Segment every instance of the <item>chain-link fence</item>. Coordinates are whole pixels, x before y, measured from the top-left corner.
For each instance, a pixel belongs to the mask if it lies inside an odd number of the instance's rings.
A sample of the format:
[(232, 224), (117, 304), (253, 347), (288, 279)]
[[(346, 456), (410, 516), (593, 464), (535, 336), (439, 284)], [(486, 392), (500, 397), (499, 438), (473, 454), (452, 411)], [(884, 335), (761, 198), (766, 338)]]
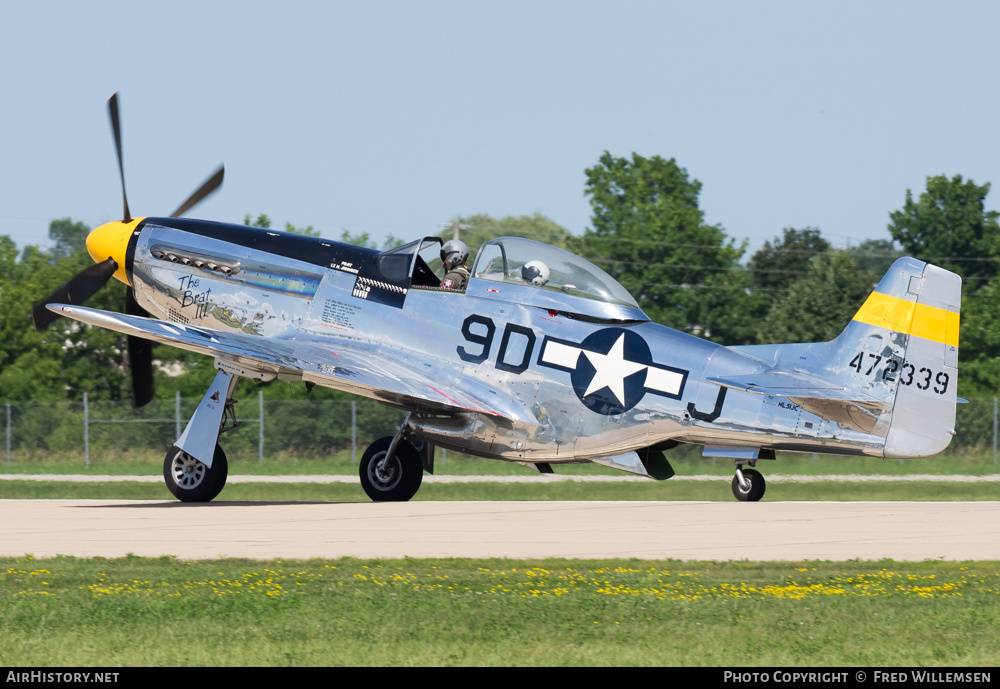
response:
[[(92, 457), (139, 452), (162, 453), (175, 442), (201, 398), (177, 398), (170, 400), (156, 400), (137, 410), (128, 402), (97, 402), (91, 401), (51, 403), (21, 402), (5, 404), (5, 414), (0, 414), (6, 445), (6, 463), (11, 464), (12, 458), (51, 455), (79, 458), (81, 465), (89, 468)], [(267, 400), (259, 397), (241, 399), (235, 409), (239, 425), (235, 431), (226, 433), (222, 441), (228, 455), (262, 463), (276, 456), (320, 457), (350, 451), (352, 463), (356, 465), (358, 453), (379, 437), (392, 434), (403, 419), (403, 413), (366, 399), (347, 401), (309, 400)], [(987, 462), (997, 463), (998, 433), (998, 402), (996, 397), (975, 398), (958, 406), (957, 434), (945, 454), (978, 453)]]
[[(162, 453), (175, 443), (201, 399), (177, 397), (172, 400), (155, 400), (138, 409), (128, 402), (89, 401), (50, 403), (21, 402), (5, 404), (3, 429), (6, 442), (6, 463), (10, 463), (14, 457), (52, 456), (79, 456), (82, 465), (89, 467), (91, 460), (108, 454), (143, 453)], [(230, 457), (255, 458), (260, 462), (273, 455), (325, 456), (350, 450), (355, 464), (356, 454), (377, 438), (393, 434), (405, 413), (365, 399), (349, 401), (309, 400), (265, 400), (262, 395), (255, 398), (242, 398), (235, 406), (238, 428), (226, 433), (221, 441)]]

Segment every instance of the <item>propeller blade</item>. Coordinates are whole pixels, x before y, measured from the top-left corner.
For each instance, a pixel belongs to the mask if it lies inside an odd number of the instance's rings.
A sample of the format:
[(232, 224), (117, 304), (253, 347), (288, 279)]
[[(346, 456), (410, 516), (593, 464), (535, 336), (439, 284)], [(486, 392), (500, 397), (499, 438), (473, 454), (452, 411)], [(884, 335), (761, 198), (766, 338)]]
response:
[(220, 165), (214, 174), (209, 178), (183, 203), (172, 213), (170, 217), (180, 217), (202, 200), (219, 188), (222, 184), (224, 176), (224, 165)]
[(76, 305), (81, 305), (109, 281), (119, 267), (113, 259), (109, 258), (105, 261), (93, 265), (83, 270), (58, 288), (46, 298), (34, 304), (32, 312), (35, 329), (42, 330), (46, 328), (59, 317), (56, 313), (48, 310), (45, 304), (52, 303), (60, 303)]
[(115, 142), (120, 174), (123, 198), (123, 222), (127, 223), (131, 221), (125, 188), (121, 137), (118, 98), (118, 94), (116, 91), (111, 97), (108, 102), (109, 111)]
[[(132, 380), (134, 404), (138, 407), (143, 406), (152, 400), (154, 391), (153, 386), (152, 341), (133, 336), (128, 336), (127, 341)], [(140, 305), (135, 298), (133, 289), (129, 287), (126, 297), (126, 313), (130, 315), (143, 316), (150, 316)]]

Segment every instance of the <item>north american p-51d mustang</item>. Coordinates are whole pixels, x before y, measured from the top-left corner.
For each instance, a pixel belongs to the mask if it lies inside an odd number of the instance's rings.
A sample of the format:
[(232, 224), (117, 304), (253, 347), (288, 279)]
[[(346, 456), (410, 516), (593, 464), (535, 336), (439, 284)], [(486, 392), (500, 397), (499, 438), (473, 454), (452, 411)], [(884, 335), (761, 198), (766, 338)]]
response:
[[(376, 399), (406, 414), (398, 431), (371, 444), (360, 463), (361, 484), (373, 501), (406, 501), (418, 491), (424, 471), (432, 472), (434, 446), (485, 457), (522, 463), (548, 474), (559, 463), (594, 462), (657, 480), (674, 474), (664, 453), (681, 443), (702, 445), (706, 456), (733, 458), (736, 468), (731, 490), (740, 501), (758, 501), (764, 493), (764, 476), (750, 467), (781, 450), (892, 458), (925, 457), (942, 451), (954, 434), (961, 279), (955, 274), (911, 258), (897, 260), (838, 338), (829, 342), (725, 347), (652, 323), (625, 289), (601, 269), (566, 251), (521, 238), (498, 238), (481, 245), (464, 290), (442, 289), (441, 239), (429, 236), (385, 253), (307, 236), (177, 217), (221, 183), (221, 170), (170, 217), (131, 218), (123, 189), (124, 219), (95, 228), (86, 242), (95, 263), (34, 310), (40, 328), (57, 314), (128, 335), (137, 404), (152, 396), (149, 340), (212, 356), (219, 372), (164, 462), (165, 484), (180, 501), (209, 501), (223, 489), (228, 471), (225, 455), (218, 445), (219, 431), (239, 378), (304, 381)], [(78, 305), (113, 276), (129, 286), (126, 313), (112, 313)], [(109, 102), (121, 170), (117, 100)]]

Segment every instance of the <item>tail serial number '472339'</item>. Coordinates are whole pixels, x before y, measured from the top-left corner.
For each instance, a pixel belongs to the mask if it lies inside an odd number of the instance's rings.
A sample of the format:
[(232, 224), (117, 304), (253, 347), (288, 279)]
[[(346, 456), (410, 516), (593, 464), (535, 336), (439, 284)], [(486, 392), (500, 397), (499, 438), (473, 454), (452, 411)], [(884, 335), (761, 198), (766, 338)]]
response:
[[(908, 257), (896, 261), (839, 336), (829, 342), (725, 347), (652, 323), (625, 289), (600, 269), (567, 251), (521, 238), (497, 238), (482, 245), (471, 269), (455, 277), (439, 237), (426, 237), (385, 253), (312, 237), (179, 217), (222, 183), (222, 168), (169, 217), (131, 218), (123, 192), (124, 218), (94, 229), (86, 243), (95, 263), (35, 307), (35, 325), (45, 328), (57, 314), (128, 335), (137, 405), (153, 395), (149, 340), (212, 356), (219, 373), (163, 463), (166, 485), (182, 501), (210, 501), (224, 488), (227, 459), (217, 440), (239, 378), (293, 380), (345, 390), (398, 408), (405, 417), (397, 433), (372, 443), (359, 466), (362, 485), (372, 500), (406, 501), (418, 491), (424, 471), (433, 472), (435, 447), (525, 464), (549, 474), (558, 463), (593, 462), (658, 480), (674, 475), (666, 454), (680, 443), (703, 445), (705, 456), (733, 458), (736, 467), (731, 489), (740, 501), (758, 501), (764, 493), (764, 478), (751, 467), (781, 450), (892, 458), (932, 456), (945, 448), (954, 434), (961, 280), (956, 274)], [(129, 285), (124, 315), (79, 305), (112, 277)], [(117, 98), (109, 103), (119, 160), (121, 156)]]

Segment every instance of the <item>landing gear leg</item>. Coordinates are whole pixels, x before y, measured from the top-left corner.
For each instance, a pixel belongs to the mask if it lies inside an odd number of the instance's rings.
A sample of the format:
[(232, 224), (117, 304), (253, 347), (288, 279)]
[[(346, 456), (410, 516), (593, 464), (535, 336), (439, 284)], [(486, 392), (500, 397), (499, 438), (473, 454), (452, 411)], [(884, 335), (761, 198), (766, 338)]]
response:
[(408, 414), (396, 435), (383, 437), (370, 445), (363, 455), (359, 467), (359, 472), (362, 486), (368, 496), (374, 501), (408, 501), (415, 495), (422, 482), (423, 464), (420, 455), (408, 439), (414, 434), (409, 424), (410, 415)]
[(738, 500), (748, 502), (754, 502), (758, 501), (763, 497), (766, 485), (763, 475), (759, 472), (753, 469), (742, 468), (743, 464), (737, 462), (735, 475), (732, 482), (732, 490), (734, 495)]
[(167, 453), (163, 466), (164, 481), (171, 493), (180, 500), (186, 502), (207, 502), (216, 497), (224, 487), (228, 474), (227, 457), (218, 443), (219, 434), (235, 425), (234, 401), (232, 397), (239, 379), (236, 375), (220, 370), (209, 389), (204, 396), (184, 431)]

